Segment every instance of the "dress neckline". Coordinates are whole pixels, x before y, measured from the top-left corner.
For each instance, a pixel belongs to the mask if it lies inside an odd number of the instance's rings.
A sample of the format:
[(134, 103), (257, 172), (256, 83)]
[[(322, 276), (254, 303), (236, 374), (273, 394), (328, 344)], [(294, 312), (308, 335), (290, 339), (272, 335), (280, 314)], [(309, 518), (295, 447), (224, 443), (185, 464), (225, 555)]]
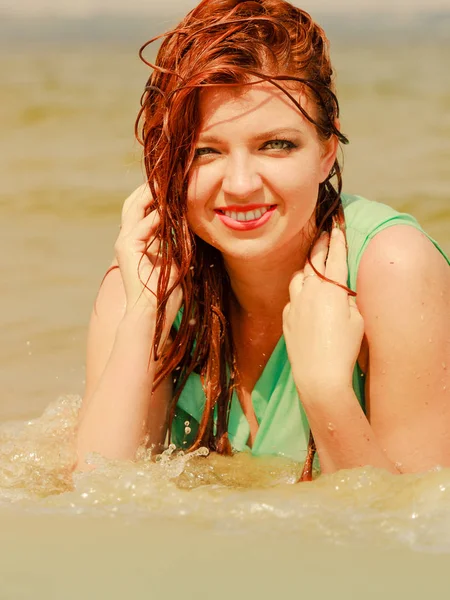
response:
[[(274, 388), (284, 367), (287, 358), (284, 335), (282, 334), (271, 354), (264, 368), (251, 393), (251, 398), (253, 407), (258, 424), (258, 430), (254, 439), (253, 450), (257, 445), (261, 430), (261, 426)], [(231, 445), (237, 449), (245, 448), (251, 450), (247, 443), (250, 433), (250, 425), (243, 411), (238, 397), (235, 390), (232, 396), (228, 429)], [(284, 350), (283, 356), (279, 355)]]

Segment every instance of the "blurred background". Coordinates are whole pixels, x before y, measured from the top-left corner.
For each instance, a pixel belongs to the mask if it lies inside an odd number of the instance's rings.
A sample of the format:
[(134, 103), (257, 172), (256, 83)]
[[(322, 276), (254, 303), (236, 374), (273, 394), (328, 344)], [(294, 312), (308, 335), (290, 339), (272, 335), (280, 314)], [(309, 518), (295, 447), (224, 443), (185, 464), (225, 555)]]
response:
[[(84, 352), (87, 323), (98, 285), (111, 259), (123, 199), (143, 181), (140, 148), (132, 133), (141, 93), (149, 73), (136, 54), (144, 41), (174, 25), (196, 1), (151, 2), (108, 0), (20, 0), (0, 7), (0, 275), (1, 279), (0, 420), (36, 416), (59, 395), (82, 394), (84, 378)], [(345, 149), (344, 190), (387, 203), (416, 216), (424, 226), (450, 253), (450, 0), (363, 0), (356, 5), (355, 0), (307, 0), (297, 4), (311, 13), (322, 24), (330, 37), (342, 114), (342, 128), (352, 142)]]

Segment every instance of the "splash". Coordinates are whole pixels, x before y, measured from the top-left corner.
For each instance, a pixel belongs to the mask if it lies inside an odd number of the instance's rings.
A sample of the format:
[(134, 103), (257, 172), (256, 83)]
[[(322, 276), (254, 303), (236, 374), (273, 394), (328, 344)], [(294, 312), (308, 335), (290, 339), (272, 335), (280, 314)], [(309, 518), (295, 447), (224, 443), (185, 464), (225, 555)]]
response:
[(51, 403), (40, 418), (21, 422), (9, 422), (0, 425), (0, 500), (14, 501), (28, 497), (43, 497), (64, 492), (72, 487), (72, 472), (75, 459), (74, 437), (76, 421), (81, 401), (79, 397), (68, 396)]
[(78, 397), (68, 396), (51, 403), (39, 419), (0, 424), (0, 508), (14, 507), (19, 511), (35, 514), (83, 515), (87, 517), (113, 517), (130, 521), (173, 520), (229, 534), (261, 533), (272, 538), (296, 533), (344, 546), (361, 545), (401, 547), (430, 552), (450, 552), (450, 469), (436, 469), (425, 474), (396, 476), (373, 468), (356, 469), (319, 477), (311, 483), (296, 484), (302, 465), (280, 457), (256, 458), (245, 452), (229, 457), (214, 455), (203, 447), (192, 453), (179, 452), (172, 445), (155, 459), (145, 447), (139, 449), (136, 462), (108, 460), (94, 453), (88, 458), (96, 469), (85, 473), (72, 472), (75, 461), (75, 432), (80, 401)]

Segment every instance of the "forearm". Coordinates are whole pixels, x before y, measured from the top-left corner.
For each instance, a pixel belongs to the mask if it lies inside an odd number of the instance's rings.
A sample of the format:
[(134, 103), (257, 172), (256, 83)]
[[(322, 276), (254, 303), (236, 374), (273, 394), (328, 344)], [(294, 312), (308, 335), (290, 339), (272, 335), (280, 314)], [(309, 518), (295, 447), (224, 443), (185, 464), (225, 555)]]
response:
[(392, 461), (388, 458), (375, 437), (374, 432), (361, 407), (351, 386), (345, 387), (339, 386), (309, 392), (301, 391), (301, 398), (315, 441), (321, 465), (322, 472), (328, 473), (343, 469), (362, 467), (367, 465), (388, 470), (393, 473), (399, 473)]
[(142, 314), (127, 314), (119, 324), (111, 354), (96, 388), (89, 398), (85, 398), (85, 403), (77, 434), (78, 469), (86, 469), (85, 457), (90, 452), (95, 451), (108, 458), (133, 459), (137, 449), (142, 442), (147, 430), (147, 423), (151, 394), (156, 367), (151, 357), (154, 332), (154, 320)]

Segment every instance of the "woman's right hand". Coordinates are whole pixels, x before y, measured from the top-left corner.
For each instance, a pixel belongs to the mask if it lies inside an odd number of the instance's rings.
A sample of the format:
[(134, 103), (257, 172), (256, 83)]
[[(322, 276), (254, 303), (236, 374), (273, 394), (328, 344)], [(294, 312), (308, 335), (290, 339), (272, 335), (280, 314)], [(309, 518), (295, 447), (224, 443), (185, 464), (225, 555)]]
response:
[[(150, 207), (153, 200), (148, 184), (144, 184), (135, 190), (126, 200), (123, 207), (120, 232), (115, 245), (115, 254), (121, 273), (126, 296), (126, 312), (135, 311), (151, 312), (156, 320), (158, 278), (161, 272), (162, 260), (159, 252), (162, 241), (156, 236), (160, 220), (156, 210), (150, 211)], [(168, 334), (182, 302), (182, 291), (179, 285), (172, 293), (166, 307), (166, 334)], [(172, 265), (169, 286), (173, 284), (178, 273), (175, 265)]]

